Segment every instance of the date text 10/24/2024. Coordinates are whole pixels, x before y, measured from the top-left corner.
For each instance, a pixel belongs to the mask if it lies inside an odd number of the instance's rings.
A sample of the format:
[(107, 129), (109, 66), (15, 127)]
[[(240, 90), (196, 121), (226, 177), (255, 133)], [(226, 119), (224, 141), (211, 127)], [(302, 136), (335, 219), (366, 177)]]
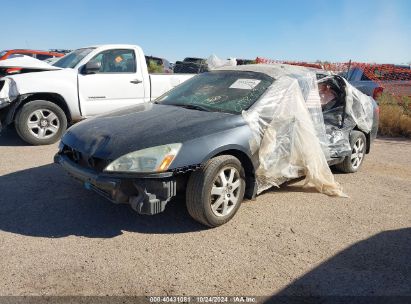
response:
[(220, 296), (196, 296), (192, 297), (188, 296), (161, 296), (159, 297), (149, 297), (148, 299), (150, 303), (258, 303), (256, 297), (252, 297), (234, 296), (230, 297)]

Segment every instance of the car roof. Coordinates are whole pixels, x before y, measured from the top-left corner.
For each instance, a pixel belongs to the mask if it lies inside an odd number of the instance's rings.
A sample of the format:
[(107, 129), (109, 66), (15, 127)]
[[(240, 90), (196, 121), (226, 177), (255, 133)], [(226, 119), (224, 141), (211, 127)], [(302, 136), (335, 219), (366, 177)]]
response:
[(256, 72), (263, 73), (269, 76), (274, 78), (278, 78), (285, 75), (300, 75), (310, 73), (324, 73), (325, 71), (323, 70), (312, 68), (293, 65), (283, 64), (252, 64), (248, 65), (228, 66), (218, 68), (213, 70), (224, 71), (243, 71)]
[(128, 44), (101, 44), (99, 45), (92, 45), (84, 47), (79, 48), (79, 49), (90, 48), (120, 48), (118, 49), (125, 48), (135, 48), (139, 46)]
[(39, 50), (23, 49), (12, 49), (10, 50), (4, 50), (7, 52), (17, 52), (34, 53), (45, 53), (56, 54), (60, 54), (62, 53), (54, 52), (55, 51)]

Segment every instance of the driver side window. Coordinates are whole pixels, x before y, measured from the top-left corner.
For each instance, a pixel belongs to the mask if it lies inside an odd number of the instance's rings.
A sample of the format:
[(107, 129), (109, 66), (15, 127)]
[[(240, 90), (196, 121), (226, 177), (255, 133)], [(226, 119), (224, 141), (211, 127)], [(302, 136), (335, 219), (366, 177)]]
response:
[(89, 61), (92, 62), (96, 62), (100, 63), (100, 68), (97, 73), (136, 73), (136, 63), (135, 54), (133, 50), (123, 49), (116, 49), (114, 50), (110, 50), (104, 51), (98, 54)]

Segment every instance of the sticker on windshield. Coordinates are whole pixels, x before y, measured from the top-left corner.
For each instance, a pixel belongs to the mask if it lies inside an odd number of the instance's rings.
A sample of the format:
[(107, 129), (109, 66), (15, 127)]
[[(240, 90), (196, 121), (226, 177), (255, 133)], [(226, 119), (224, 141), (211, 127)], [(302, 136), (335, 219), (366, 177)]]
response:
[(241, 89), (250, 90), (255, 88), (261, 81), (262, 80), (252, 79), (237, 79), (229, 88)]

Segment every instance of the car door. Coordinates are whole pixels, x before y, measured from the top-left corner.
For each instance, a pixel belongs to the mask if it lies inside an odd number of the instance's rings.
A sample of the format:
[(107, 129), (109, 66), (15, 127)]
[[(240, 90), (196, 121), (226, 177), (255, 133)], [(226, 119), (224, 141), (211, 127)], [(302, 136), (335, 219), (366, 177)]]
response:
[(80, 105), (83, 116), (87, 117), (96, 115), (124, 107), (144, 102), (144, 85), (142, 82), (142, 69), (138, 66), (134, 49), (112, 49), (103, 51), (92, 58), (89, 62), (95, 62), (100, 64), (100, 69), (92, 74), (88, 74), (84, 73), (85, 67), (80, 68), (78, 79)]

